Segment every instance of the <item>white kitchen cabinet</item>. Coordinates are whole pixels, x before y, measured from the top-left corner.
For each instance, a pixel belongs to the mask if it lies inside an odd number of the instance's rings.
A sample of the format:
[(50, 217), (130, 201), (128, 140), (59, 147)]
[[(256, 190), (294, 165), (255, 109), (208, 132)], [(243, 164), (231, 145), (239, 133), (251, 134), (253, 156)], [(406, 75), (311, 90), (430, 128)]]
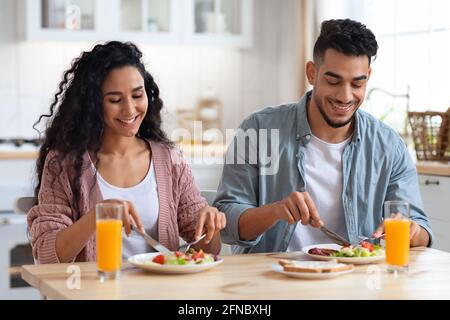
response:
[(40, 298), (39, 292), (35, 289), (28, 286), (26, 287), (13, 287), (11, 281), (11, 275), (10, 271), (13, 264), (11, 252), (17, 245), (29, 244), (27, 230), (26, 217), (13, 214), (6, 214), (0, 213), (0, 299), (10, 300), (15, 299), (31, 299), (35, 300)]
[[(180, 0), (118, 0), (119, 3), (117, 7), (119, 19), (118, 32), (114, 37), (116, 39), (126, 41), (150, 42), (157, 43), (167, 43), (180, 41), (181, 37), (180, 32), (181, 28), (180, 21)], [(117, 21), (110, 22), (116, 26)]]
[(253, 8), (253, 0), (18, 0), (18, 27), (20, 39), (30, 41), (101, 41), (112, 40), (133, 41), (143, 43), (156, 43), (222, 45), (245, 47), (250, 46), (252, 42)]
[(253, 0), (187, 0), (188, 7), (184, 11), (185, 30), (184, 35), (185, 41), (189, 43), (206, 44), (219, 44), (243, 47), (250, 47), (252, 44), (253, 20)]
[(107, 17), (114, 18), (112, 15), (115, 10), (108, 10), (109, 6), (105, 6), (106, 0), (19, 0), (17, 4), (18, 23), (17, 27), (20, 40), (45, 41), (66, 41), (70, 40), (83, 41), (88, 41), (97, 40), (105, 29), (107, 22)]
[(24, 40), (51, 41), (99, 41), (112, 40), (137, 41), (135, 40), (158, 42), (162, 41), (166, 42), (175, 39), (177, 22), (177, 5), (180, 0), (20, 0), (18, 7), (19, 37)]
[(192, 171), (193, 176), (197, 186), (201, 190), (205, 190), (216, 191), (218, 187), (222, 173), (223, 169), (223, 164), (198, 164), (194, 162), (189, 164)]
[(436, 238), (433, 247), (437, 249), (444, 250), (450, 252), (450, 177), (443, 176), (423, 175), (419, 175), (419, 179), (420, 189), (425, 211), (430, 218), (431, 226), (434, 232)]
[(0, 158), (0, 213), (5, 212), (12, 212), (14, 207), (15, 200), (20, 197), (33, 195), (33, 187), (36, 159), (2, 159)]

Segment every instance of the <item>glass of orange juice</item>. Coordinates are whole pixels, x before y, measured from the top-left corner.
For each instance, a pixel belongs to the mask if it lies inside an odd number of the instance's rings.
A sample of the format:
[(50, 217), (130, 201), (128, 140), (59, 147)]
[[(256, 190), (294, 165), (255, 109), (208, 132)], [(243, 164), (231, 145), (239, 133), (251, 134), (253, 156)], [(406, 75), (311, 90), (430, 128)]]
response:
[(386, 261), (388, 268), (388, 272), (395, 273), (408, 271), (410, 243), (410, 206), (408, 202), (400, 201), (386, 201), (384, 204), (384, 219), (385, 235), (386, 257)]
[(97, 267), (98, 273), (101, 283), (108, 279), (118, 279), (120, 275), (121, 264), (122, 260), (122, 217), (124, 210), (123, 204), (117, 203), (100, 203), (96, 205), (96, 239)]

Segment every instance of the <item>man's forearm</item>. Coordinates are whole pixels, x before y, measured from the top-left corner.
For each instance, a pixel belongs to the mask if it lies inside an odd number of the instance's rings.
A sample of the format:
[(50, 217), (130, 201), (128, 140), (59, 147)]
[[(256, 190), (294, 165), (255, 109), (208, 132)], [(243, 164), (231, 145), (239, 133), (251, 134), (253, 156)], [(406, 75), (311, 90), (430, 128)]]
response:
[(264, 232), (275, 224), (278, 219), (274, 211), (275, 211), (274, 204), (269, 204), (260, 207), (248, 209), (242, 213), (239, 219), (238, 226), (239, 234), (239, 238), (246, 241), (255, 239)]
[(428, 232), (424, 228), (420, 226), (420, 231), (411, 239), (410, 244), (411, 247), (415, 247), (422, 246), (424, 247), (428, 246), (430, 239)]

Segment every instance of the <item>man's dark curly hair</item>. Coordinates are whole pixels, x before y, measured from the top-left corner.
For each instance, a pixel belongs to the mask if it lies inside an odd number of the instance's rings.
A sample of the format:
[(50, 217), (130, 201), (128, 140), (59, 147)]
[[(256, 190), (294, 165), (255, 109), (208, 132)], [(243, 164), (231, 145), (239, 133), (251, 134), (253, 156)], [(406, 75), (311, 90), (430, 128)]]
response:
[(75, 206), (78, 206), (80, 195), (80, 178), (82, 173), (83, 155), (86, 151), (91, 151), (96, 155), (101, 147), (104, 125), (101, 87), (108, 74), (114, 69), (129, 66), (136, 67), (144, 79), (145, 89), (148, 99), (148, 108), (145, 116), (138, 131), (138, 136), (173, 146), (161, 128), (161, 111), (163, 103), (159, 96), (159, 89), (151, 75), (147, 72), (141, 59), (142, 54), (135, 44), (112, 41), (104, 44), (98, 44), (90, 51), (82, 52), (80, 56), (72, 61), (71, 67), (63, 73), (63, 78), (51, 104), (49, 114), (42, 114), (33, 127), (37, 125), (44, 117), (49, 118), (46, 124), (46, 128), (36, 165), (37, 176), (38, 182), (35, 189), (36, 197), (41, 186), (42, 175), (46, 157), (51, 150), (56, 151), (57, 155), (49, 166), (50, 171), (56, 167), (57, 172), (52, 172), (55, 178), (61, 170), (60, 164), (67, 158), (74, 169), (74, 175), (70, 177)]
[(323, 62), (325, 51), (331, 48), (346, 55), (355, 56), (366, 55), (369, 60), (369, 66), (372, 61), (372, 57), (376, 57), (378, 46), (375, 36), (370, 29), (369, 29), (362, 23), (348, 19), (335, 19), (331, 20), (322, 21), (320, 34), (315, 44), (313, 53), (314, 61), (319, 63)]

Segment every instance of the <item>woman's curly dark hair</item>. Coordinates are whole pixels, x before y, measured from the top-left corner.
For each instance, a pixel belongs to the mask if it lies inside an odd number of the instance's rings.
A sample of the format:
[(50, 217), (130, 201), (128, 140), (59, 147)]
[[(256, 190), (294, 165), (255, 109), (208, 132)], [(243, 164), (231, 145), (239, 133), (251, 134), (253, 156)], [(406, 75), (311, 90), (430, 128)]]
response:
[[(48, 165), (51, 171), (56, 164), (56, 170), (61, 171), (61, 164), (67, 157), (74, 170), (74, 175), (69, 177), (73, 191), (74, 201), (77, 211), (80, 194), (80, 178), (82, 173), (83, 155), (86, 151), (91, 151), (96, 155), (100, 149), (101, 145), (104, 126), (101, 87), (108, 74), (114, 69), (129, 66), (136, 67), (144, 78), (145, 88), (148, 99), (148, 110), (138, 131), (138, 136), (172, 146), (172, 144), (161, 128), (161, 111), (163, 103), (159, 96), (159, 89), (151, 75), (146, 70), (141, 60), (142, 54), (135, 44), (113, 41), (103, 44), (98, 44), (90, 51), (84, 52), (77, 58), (73, 60), (70, 68), (64, 73), (57, 92), (51, 105), (49, 114), (42, 114), (33, 127), (37, 125), (44, 117), (49, 118), (37, 161), (36, 169), (38, 182), (35, 189), (36, 197), (41, 186), (42, 175), (46, 158), (49, 152), (53, 150), (57, 152), (57, 157), (53, 158), (52, 165)], [(60, 172), (52, 172), (55, 178)]]

